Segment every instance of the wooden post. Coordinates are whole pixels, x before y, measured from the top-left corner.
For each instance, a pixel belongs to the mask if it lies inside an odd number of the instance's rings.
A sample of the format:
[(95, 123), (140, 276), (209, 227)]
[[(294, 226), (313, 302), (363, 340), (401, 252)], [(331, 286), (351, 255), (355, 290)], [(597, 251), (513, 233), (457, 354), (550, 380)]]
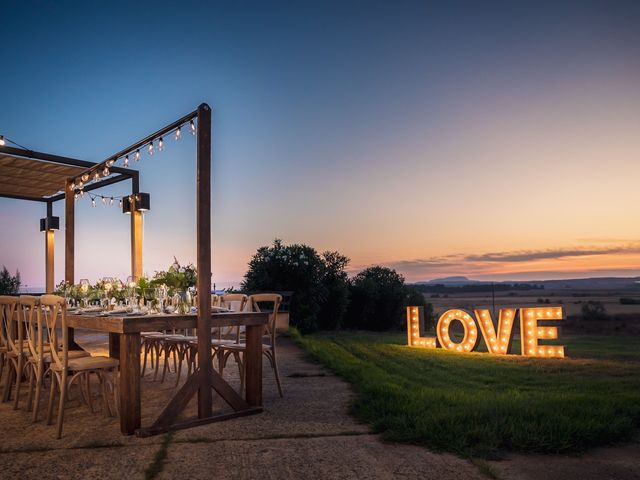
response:
[(135, 208), (136, 204), (135, 199), (132, 204), (131, 221), (131, 274), (137, 281), (142, 275), (142, 213)]
[(53, 293), (55, 287), (54, 274), (54, 230), (49, 228), (48, 221), (53, 215), (53, 207), (52, 202), (47, 202), (47, 207), (45, 221), (45, 289), (46, 293)]
[(118, 397), (121, 433), (128, 435), (134, 434), (136, 430), (141, 427), (141, 400), (140, 377), (140, 334), (137, 332), (120, 334), (120, 361), (119, 398)]
[(70, 186), (73, 180), (67, 180), (65, 187), (65, 281), (74, 284), (74, 261), (75, 221), (75, 216), (74, 191), (70, 190)]
[(46, 281), (45, 283), (46, 293), (53, 293), (55, 287), (54, 274), (54, 238), (55, 234), (54, 230), (45, 230), (45, 271)]
[(196, 188), (197, 250), (197, 303), (198, 311), (197, 326), (198, 348), (198, 366), (200, 370), (200, 383), (198, 393), (198, 418), (206, 418), (212, 416), (212, 372), (211, 349), (211, 110), (209, 106), (203, 103), (197, 109), (198, 122), (197, 143)]
[[(65, 281), (70, 284), (74, 284), (75, 252), (75, 193), (71, 188), (72, 180), (67, 180), (65, 187)], [(67, 328), (69, 346), (73, 348), (77, 347), (75, 341), (73, 328)]]
[(252, 406), (262, 406), (262, 337), (264, 326), (262, 325), (246, 326), (246, 346), (244, 362), (245, 369), (246, 402)]

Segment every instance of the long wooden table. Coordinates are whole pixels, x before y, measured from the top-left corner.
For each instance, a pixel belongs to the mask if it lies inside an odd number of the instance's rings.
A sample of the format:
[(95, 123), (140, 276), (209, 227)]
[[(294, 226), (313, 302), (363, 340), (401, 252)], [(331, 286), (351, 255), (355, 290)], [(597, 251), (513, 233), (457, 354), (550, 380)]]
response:
[[(120, 367), (119, 399), (120, 427), (122, 434), (131, 435), (141, 428), (141, 394), (140, 379), (141, 341), (140, 332), (192, 328), (196, 327), (197, 315), (156, 314), (140, 316), (103, 316), (87, 314), (77, 315), (68, 312), (66, 318), (68, 327), (85, 329), (109, 333), (109, 356), (119, 359)], [(244, 362), (246, 394), (246, 402), (251, 406), (259, 408), (262, 404), (262, 335), (264, 326), (268, 320), (268, 313), (252, 312), (232, 312), (228, 313), (212, 313), (211, 327), (238, 326), (246, 326), (246, 349)]]

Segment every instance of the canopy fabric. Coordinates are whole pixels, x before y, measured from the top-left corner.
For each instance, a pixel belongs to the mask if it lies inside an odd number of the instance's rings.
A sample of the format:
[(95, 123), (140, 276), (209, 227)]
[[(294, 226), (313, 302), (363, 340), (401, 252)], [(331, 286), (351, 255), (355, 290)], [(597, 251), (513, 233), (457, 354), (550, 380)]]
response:
[(87, 167), (82, 167), (52, 163), (43, 160), (19, 157), (0, 153), (0, 196), (21, 196), (40, 200), (58, 193), (64, 190), (66, 180), (70, 177), (76, 176), (85, 171)]

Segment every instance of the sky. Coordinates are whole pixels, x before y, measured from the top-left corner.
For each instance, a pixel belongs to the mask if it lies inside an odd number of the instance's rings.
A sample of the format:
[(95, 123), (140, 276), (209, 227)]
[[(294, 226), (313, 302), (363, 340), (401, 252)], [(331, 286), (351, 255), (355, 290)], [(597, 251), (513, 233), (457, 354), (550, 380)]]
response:
[[(351, 274), (376, 263), (395, 268), (411, 282), (461, 274), (476, 279), (508, 280), (640, 275), (640, 187), (640, 3), (635, 1), (491, 2), (330, 1), (298, 2), (43, 2), (2, 0), (0, 103), (0, 134), (31, 149), (97, 162), (207, 102), (213, 109), (213, 281), (220, 285), (238, 285), (255, 250), (279, 237), (287, 243), (307, 243), (320, 251), (337, 250), (351, 258)], [(151, 210), (144, 217), (143, 267), (148, 275), (167, 267), (175, 256), (183, 263), (195, 261), (195, 138), (186, 135), (151, 157), (145, 155), (134, 167), (141, 171), (141, 191), (151, 194)], [(115, 207), (92, 207), (86, 197), (76, 204), (76, 279), (129, 275), (129, 219)], [(24, 285), (44, 285), (44, 242), (38, 220), (46, 214), (43, 204), (0, 198), (0, 264), (20, 270)], [(62, 229), (56, 236), (56, 283), (63, 279), (64, 255)], [(103, 189), (104, 195), (125, 195), (130, 187), (126, 182)], [(62, 202), (53, 207), (64, 224)]]

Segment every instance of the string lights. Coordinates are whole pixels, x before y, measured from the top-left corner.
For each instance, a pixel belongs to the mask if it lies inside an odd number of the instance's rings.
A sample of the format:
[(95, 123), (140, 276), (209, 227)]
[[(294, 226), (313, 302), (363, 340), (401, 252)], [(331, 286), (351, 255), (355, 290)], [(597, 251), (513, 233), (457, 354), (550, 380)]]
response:
[[(116, 196), (105, 195), (95, 194), (88, 192), (86, 193), (91, 200), (91, 206), (96, 208), (98, 199), (104, 206), (113, 206), (115, 200), (118, 200), (121, 208), (122, 206), (122, 202), (124, 198), (131, 199), (136, 198), (136, 195), (125, 195), (120, 197)], [(74, 196), (76, 200), (82, 197), (84, 192), (76, 192)]]
[[(84, 189), (86, 185), (100, 181), (101, 178), (111, 176), (111, 167), (121, 161), (124, 168), (129, 168), (131, 154), (136, 162), (140, 161), (142, 156), (140, 150), (140, 146), (144, 147), (144, 145), (137, 144), (136, 148), (123, 152), (96, 165), (72, 181), (69, 185), (69, 190), (73, 192), (76, 200), (84, 196)], [(176, 141), (182, 137), (182, 127), (188, 123), (190, 132), (195, 136), (197, 132), (197, 128), (193, 118), (179, 125), (173, 130), (164, 130), (156, 137), (150, 139), (146, 149), (148, 155), (152, 156), (156, 150), (162, 152), (165, 148), (164, 137), (173, 135)], [(95, 198), (101, 198), (103, 204), (113, 205), (113, 200), (118, 199), (122, 208), (122, 199), (127, 197), (106, 197), (101, 195), (89, 194), (92, 201), (92, 206), (95, 207)], [(0, 136), (0, 140), (4, 141), (4, 137)], [(153, 145), (157, 140), (157, 148)]]

